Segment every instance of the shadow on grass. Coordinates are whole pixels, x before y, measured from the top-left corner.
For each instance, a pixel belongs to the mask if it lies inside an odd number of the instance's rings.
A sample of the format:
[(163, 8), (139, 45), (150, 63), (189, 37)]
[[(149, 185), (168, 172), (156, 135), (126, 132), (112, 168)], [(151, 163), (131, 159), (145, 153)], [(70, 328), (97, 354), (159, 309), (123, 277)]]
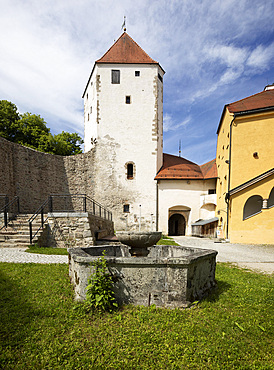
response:
[(217, 302), (220, 298), (221, 295), (230, 289), (231, 289), (232, 286), (228, 282), (220, 280), (216, 280), (216, 285), (213, 289), (211, 293), (206, 297), (205, 297), (204, 301), (211, 302)]
[[(15, 361), (16, 356), (14, 352), (19, 348), (26, 339), (28, 335), (28, 328), (36, 312), (28, 302), (28, 294), (25, 288), (20, 284), (20, 280), (13, 271), (12, 273), (5, 272), (5, 265), (3, 262), (0, 274), (0, 305), (1, 319), (0, 332), (2, 351), (0, 358), (0, 368), (4, 368), (7, 363), (10, 365)], [(8, 271), (10, 271), (9, 267)]]

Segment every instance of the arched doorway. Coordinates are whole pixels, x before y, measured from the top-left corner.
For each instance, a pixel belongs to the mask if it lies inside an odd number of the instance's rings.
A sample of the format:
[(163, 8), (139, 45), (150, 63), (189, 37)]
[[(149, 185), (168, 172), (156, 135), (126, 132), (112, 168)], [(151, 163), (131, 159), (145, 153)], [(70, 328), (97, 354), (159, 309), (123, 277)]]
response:
[(168, 234), (171, 236), (185, 235), (186, 225), (185, 217), (183, 215), (179, 214), (174, 214), (169, 218), (168, 229)]

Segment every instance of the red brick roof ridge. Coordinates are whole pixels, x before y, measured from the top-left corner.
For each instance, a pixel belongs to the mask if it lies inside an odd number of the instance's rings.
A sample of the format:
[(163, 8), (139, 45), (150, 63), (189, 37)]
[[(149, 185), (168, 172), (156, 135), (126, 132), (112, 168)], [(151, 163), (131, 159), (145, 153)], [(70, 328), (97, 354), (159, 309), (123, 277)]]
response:
[[(96, 63), (120, 63), (122, 64), (127, 62), (121, 62), (105, 61), (103, 60), (110, 51), (114, 49), (123, 37), (128, 37), (130, 41), (136, 45), (138, 49), (139, 49), (145, 54), (149, 61), (144, 61), (143, 63), (145, 64), (149, 63), (154, 64), (159, 64), (159, 63), (152, 59), (132, 38), (132, 37), (127, 34), (128, 33), (124, 31), (121, 35), (110, 48), (106, 51), (102, 57), (95, 62)], [(138, 63), (136, 60), (136, 64), (141, 63), (143, 62), (138, 61)]]

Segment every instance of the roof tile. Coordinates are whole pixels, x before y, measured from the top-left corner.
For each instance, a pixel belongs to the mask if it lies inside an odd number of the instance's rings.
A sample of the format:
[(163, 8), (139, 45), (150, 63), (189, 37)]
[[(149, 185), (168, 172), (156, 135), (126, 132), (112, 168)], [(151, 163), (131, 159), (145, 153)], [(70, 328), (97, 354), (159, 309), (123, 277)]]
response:
[(96, 61), (96, 63), (115, 63), (140, 64), (138, 63), (145, 64), (159, 64), (151, 58), (145, 52), (125, 31), (119, 38), (111, 47), (101, 58)]
[(203, 179), (216, 178), (217, 176), (216, 162), (215, 159), (201, 166), (198, 165), (184, 158), (164, 153), (163, 156), (163, 165), (158, 173), (155, 178), (156, 180), (165, 179)]
[(227, 105), (228, 110), (232, 113), (236, 113), (248, 111), (258, 109), (266, 108), (274, 106), (274, 90), (272, 89), (273, 90), (268, 90), (264, 91), (235, 102)]

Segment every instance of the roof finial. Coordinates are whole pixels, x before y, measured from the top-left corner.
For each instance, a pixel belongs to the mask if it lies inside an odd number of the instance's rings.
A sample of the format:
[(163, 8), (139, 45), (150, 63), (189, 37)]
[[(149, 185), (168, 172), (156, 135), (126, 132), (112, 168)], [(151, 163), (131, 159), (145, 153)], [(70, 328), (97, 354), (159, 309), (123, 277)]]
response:
[(124, 16), (124, 19), (121, 29), (123, 29), (125, 33), (126, 29), (126, 16)]

